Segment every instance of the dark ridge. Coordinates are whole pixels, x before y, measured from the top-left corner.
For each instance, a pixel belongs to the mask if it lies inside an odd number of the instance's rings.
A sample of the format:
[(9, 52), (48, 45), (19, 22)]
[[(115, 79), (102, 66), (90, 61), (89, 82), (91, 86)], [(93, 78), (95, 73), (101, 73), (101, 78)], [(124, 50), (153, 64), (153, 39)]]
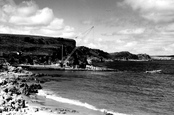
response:
[(67, 48), (68, 47), (73, 48), (77, 45), (76, 44), (75, 40), (65, 38), (57, 37), (53, 37), (39, 36), (25, 35), (7, 34), (0, 34), (0, 51), (2, 52), (6, 52), (19, 51), (29, 53), (39, 53), (44, 54), (42, 53), (48, 54), (52, 53), (59, 49), (63, 46), (63, 47)]
[(76, 41), (72, 39), (63, 38), (59, 37), (52, 37), (40, 36), (26, 35), (8, 34), (0, 34), (0, 56), (2, 56), (6, 58), (8, 62), (23, 63), (28, 63), (32, 64), (34, 60), (35, 61), (38, 62), (38, 60), (40, 60), (39, 63), (48, 63), (55, 62), (61, 59), (62, 59), (62, 50), (63, 52), (63, 56), (67, 56), (76, 46)]
[(131, 59), (138, 60), (150, 60), (151, 58), (149, 55), (145, 54), (136, 54), (138, 55), (134, 54), (133, 54), (127, 51), (124, 51), (120, 52), (110, 53), (110, 55), (111, 55), (113, 59), (119, 59), (117, 60), (122, 59), (127, 60)]

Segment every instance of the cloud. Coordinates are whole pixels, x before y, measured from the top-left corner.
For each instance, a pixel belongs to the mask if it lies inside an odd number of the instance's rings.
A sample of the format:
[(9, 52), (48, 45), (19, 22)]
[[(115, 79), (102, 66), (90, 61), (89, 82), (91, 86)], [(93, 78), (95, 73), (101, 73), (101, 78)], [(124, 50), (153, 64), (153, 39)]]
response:
[[(129, 51), (133, 53), (145, 53), (153, 55), (156, 54), (156, 55), (169, 54), (173, 54), (174, 50), (174, 44), (173, 46), (174, 41), (173, 37), (174, 33), (174, 22), (173, 24), (170, 22), (174, 21), (174, 7), (173, 0), (163, 0), (165, 1), (159, 0), (121, 0), (125, 2), (119, 2), (118, 7), (117, 5), (117, 10), (116, 10), (112, 12), (116, 12), (110, 17), (109, 15), (107, 18), (103, 17), (99, 18), (87, 19), (82, 22), (82, 24), (89, 25), (94, 24), (100, 27), (104, 27), (106, 28), (101, 28), (98, 32), (98, 37), (101, 39), (93, 38), (95, 39), (88, 38), (84, 39), (79, 42), (77, 42), (90, 47), (96, 47), (109, 52), (125, 51)], [(131, 7), (126, 7), (129, 6)], [(132, 9), (134, 10), (129, 10)]]
[(147, 18), (145, 19), (151, 20), (155, 22), (169, 22), (174, 21), (174, 1), (172, 0), (124, 0), (123, 4), (126, 4), (132, 7), (133, 9), (134, 10), (139, 11), (142, 17)]
[(112, 32), (113, 33), (103, 33), (100, 35), (105, 36), (110, 36), (123, 35), (140, 35), (148, 31), (144, 28), (135, 28), (133, 29), (124, 29)]
[(53, 10), (47, 7), (43, 8), (44, 9), (39, 9), (39, 6), (33, 1), (24, 1), (18, 5), (17, 6), (13, 0), (0, 0), (0, 24), (1, 22), (0, 31), (2, 33), (20, 34), (24, 34), (41, 35), (52, 36), (71, 37), (75, 35), (74, 30), (74, 28), (66, 25), (64, 24), (64, 20), (55, 16)]
[(83, 20), (81, 23), (85, 25), (92, 25), (93, 22), (89, 20)]
[[(22, 26), (29, 25), (35, 25), (33, 26), (40, 25), (46, 25), (50, 24), (51, 21), (52, 23), (54, 16), (52, 10), (48, 8), (43, 8), (45, 9), (39, 10), (34, 14), (36, 15), (28, 16), (30, 17), (26, 16), (15, 15), (11, 16), (10, 20), (9, 18), (9, 23), (11, 23), (15, 25), (24, 25)], [(21, 13), (24, 14), (24, 13), (25, 12)], [(28, 13), (27, 11), (26, 14)]]
[[(143, 28), (139, 28), (135, 29), (128, 29), (122, 30), (118, 32), (117, 33), (118, 34), (140, 34), (144, 33), (145, 29)], [(116, 34), (116, 33), (115, 33), (115, 34)]]
[(174, 44), (173, 46), (174, 40), (173, 38), (174, 34), (174, 25), (168, 24), (166, 27), (166, 23), (165, 25), (157, 25), (152, 28), (152, 27), (141, 28), (127, 29), (123, 29), (114, 31), (110, 33), (103, 33), (102, 36), (102, 42), (99, 43), (102, 45), (109, 44), (107, 49), (105, 50), (110, 52), (123, 51), (129, 51), (133, 53), (146, 53), (152, 55), (166, 55), (173, 54), (174, 50)]

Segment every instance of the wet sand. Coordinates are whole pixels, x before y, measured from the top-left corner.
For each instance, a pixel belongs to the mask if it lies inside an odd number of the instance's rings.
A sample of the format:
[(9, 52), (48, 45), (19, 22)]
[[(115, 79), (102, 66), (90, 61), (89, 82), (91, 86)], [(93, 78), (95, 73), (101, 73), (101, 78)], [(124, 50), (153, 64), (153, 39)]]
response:
[(34, 115), (38, 114), (39, 115), (40, 112), (44, 113), (45, 111), (45, 115), (47, 113), (55, 115), (63, 114), (70, 115), (103, 115), (105, 114), (101, 112), (88, 109), (87, 108), (74, 105), (63, 103), (58, 102), (51, 99), (46, 98), (43, 96), (38, 96), (36, 95), (34, 99), (32, 99), (30, 98), (31, 101), (35, 100), (34, 101), (34, 102), (29, 103), (30, 108), (31, 107), (34, 107), (39, 108), (39, 112), (35, 112), (35, 114)]

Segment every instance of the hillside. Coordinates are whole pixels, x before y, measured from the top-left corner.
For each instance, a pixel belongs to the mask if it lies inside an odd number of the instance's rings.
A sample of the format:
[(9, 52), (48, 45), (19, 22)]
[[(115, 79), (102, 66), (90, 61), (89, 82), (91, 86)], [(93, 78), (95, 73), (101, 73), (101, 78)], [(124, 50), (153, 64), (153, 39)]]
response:
[(0, 34), (0, 53), (2, 57), (2, 55), (10, 62), (14, 62), (19, 63), (19, 59), (21, 63), (27, 63), (32, 61), (30, 60), (34, 60), (38, 61), (38, 58), (40, 58), (41, 62), (45, 63), (44, 62), (45, 58), (50, 58), (51, 61), (56, 62), (56, 61), (61, 59), (62, 57), (62, 50), (63, 52), (63, 56), (65, 56), (69, 54), (76, 46), (76, 44), (75, 40), (62, 38), (49, 37), (41, 36), (23, 35), (4, 34)]
[(53, 50), (55, 50), (55, 51), (61, 48), (62, 46), (62, 44), (65, 48), (69, 47), (74, 48), (76, 44), (76, 42), (75, 41), (71, 39), (59, 38), (48, 37), (40, 36), (22, 35), (3, 34), (2, 34), (0, 34), (0, 51), (3, 52), (21, 51), (23, 52), (40, 53), (52, 53)]
[(111, 59), (111, 55), (108, 53), (98, 49), (92, 49), (84, 46), (80, 46), (78, 47), (77, 48), (77, 52), (79, 56), (82, 56), (83, 55), (91, 59), (94, 59), (95, 61), (95, 59), (100, 61), (104, 61), (108, 59)]
[(118, 52), (112, 53), (110, 54), (112, 58), (112, 59), (117, 60), (150, 60), (151, 58), (149, 55), (145, 54), (136, 54), (138, 55), (134, 54), (133, 54), (127, 51), (121, 51), (123, 52)]
[(76, 49), (72, 54), (68, 60), (70, 64), (74, 65), (78, 65), (82, 64), (83, 65), (87, 64), (90, 62), (103, 62), (117, 60), (148, 60), (152, 58), (148, 55), (146, 54), (140, 54), (136, 55), (129, 52), (118, 52), (112, 53), (110, 54), (99, 49), (93, 49), (83, 46), (81, 46), (77, 47), (76, 46), (76, 41), (71, 39), (60, 38), (50, 37), (40, 36), (22, 35), (2, 34), (0, 34), (0, 56), (2, 56), (6, 58), (8, 62), (13, 63), (19, 64), (19, 63), (40, 64), (45, 64), (58, 63), (62, 60), (66, 60), (71, 53), (75, 47)]

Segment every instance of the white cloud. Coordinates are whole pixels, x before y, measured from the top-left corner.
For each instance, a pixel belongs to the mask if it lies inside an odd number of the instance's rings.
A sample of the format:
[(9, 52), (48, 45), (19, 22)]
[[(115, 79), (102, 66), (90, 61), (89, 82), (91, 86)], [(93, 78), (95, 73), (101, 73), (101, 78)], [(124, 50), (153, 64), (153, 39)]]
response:
[(144, 33), (145, 29), (143, 28), (139, 28), (135, 29), (129, 29), (121, 30), (116, 34), (140, 34)]
[(88, 25), (92, 25), (93, 22), (89, 20), (84, 20), (83, 22), (82, 20), (82, 24)]
[(137, 44), (137, 42), (135, 41), (131, 42), (129, 42), (124, 46), (127, 47), (135, 47)]
[(39, 7), (37, 5), (34, 1), (30, 2), (29, 2), (23, 1), (25, 2), (22, 2), (16, 10), (17, 14), (20, 14), (22, 16), (30, 16), (34, 14), (38, 11)]
[(97, 48), (97, 47), (94, 43), (90, 43), (89, 42), (88, 47), (93, 48)]
[(15, 15), (11, 16), (10, 20), (9, 18), (9, 23), (11, 23), (15, 25), (20, 25), (24, 26), (29, 25), (35, 25), (33, 26), (38, 25), (49, 25), (52, 21), (54, 17), (52, 10), (48, 8), (43, 8), (45, 9), (39, 10), (35, 13), (37, 14), (27, 17), (29, 16), (23, 17), (25, 16)]
[(52, 29), (58, 30), (63, 29), (64, 25), (63, 21), (64, 23), (64, 20), (63, 19), (55, 18), (47, 27), (47, 28)]
[(145, 19), (151, 20), (155, 22), (169, 22), (174, 20), (174, 1), (172, 0), (124, 0), (124, 2), (122, 3), (129, 5), (135, 10), (139, 11), (141, 13), (142, 17), (147, 18)]
[(0, 0), (0, 24), (1, 22), (0, 31), (2, 33), (22, 34), (47, 35), (45, 36), (48, 36), (69, 37), (74, 36), (74, 28), (66, 25), (64, 24), (64, 20), (60, 18), (58, 18), (54, 15), (53, 10), (47, 7), (43, 8), (44, 9), (39, 9), (38, 5), (33, 1), (25, 1), (18, 5), (15, 4), (13, 0)]
[[(123, 51), (129, 51), (133, 53), (145, 53), (153, 55), (155, 54), (158, 55), (162, 55), (173, 54), (174, 50), (174, 44), (173, 46), (174, 41), (173, 37), (174, 33), (174, 25), (171, 25), (165, 26), (166, 24), (162, 26), (156, 26), (152, 28), (146, 28), (143, 32), (137, 31), (134, 30), (142, 30), (139, 28), (132, 29), (132, 31), (124, 31), (128, 29), (118, 31), (111, 33), (107, 33), (102, 36), (103, 37), (103, 41), (99, 43), (103, 46), (104, 45), (108, 45), (108, 48), (105, 50), (110, 52)], [(132, 34), (133, 33), (141, 33), (139, 34)], [(122, 34), (118, 32), (122, 31)], [(127, 33), (131, 33), (131, 34), (127, 34)]]

